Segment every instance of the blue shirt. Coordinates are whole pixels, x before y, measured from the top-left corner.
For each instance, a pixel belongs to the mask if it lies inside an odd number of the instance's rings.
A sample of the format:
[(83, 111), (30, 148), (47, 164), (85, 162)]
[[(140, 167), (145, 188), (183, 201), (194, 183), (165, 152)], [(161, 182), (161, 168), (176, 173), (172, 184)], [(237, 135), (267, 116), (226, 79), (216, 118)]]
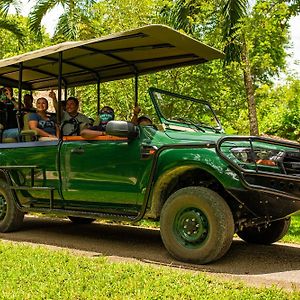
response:
[(43, 130), (51, 135), (56, 135), (56, 126), (55, 119), (51, 116), (47, 119), (49, 120), (44, 120), (39, 114), (35, 113), (30, 113), (28, 117), (28, 121), (37, 121), (38, 123), (37, 127)]

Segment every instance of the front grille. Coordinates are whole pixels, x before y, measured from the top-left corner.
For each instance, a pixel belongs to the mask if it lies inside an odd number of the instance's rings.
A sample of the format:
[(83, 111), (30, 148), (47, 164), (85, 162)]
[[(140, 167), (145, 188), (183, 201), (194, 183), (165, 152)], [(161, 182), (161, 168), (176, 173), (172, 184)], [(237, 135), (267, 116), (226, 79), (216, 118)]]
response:
[(291, 175), (300, 176), (300, 152), (285, 152), (285, 154), (283, 158), (282, 164), (285, 174)]

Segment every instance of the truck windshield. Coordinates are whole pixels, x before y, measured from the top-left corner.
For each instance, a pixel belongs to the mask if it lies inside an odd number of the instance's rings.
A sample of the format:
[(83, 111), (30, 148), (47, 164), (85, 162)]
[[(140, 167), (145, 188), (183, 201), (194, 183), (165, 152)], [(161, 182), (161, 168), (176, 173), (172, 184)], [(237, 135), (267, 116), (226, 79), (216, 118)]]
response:
[(191, 128), (195, 130), (205, 131), (205, 127), (206, 128), (212, 129), (220, 131), (222, 129), (220, 123), (210, 105), (207, 101), (200, 100), (165, 91), (152, 88), (151, 87), (150, 92), (151, 97), (154, 101), (155, 107), (160, 118), (161, 122), (167, 125), (186, 125), (185, 128)]

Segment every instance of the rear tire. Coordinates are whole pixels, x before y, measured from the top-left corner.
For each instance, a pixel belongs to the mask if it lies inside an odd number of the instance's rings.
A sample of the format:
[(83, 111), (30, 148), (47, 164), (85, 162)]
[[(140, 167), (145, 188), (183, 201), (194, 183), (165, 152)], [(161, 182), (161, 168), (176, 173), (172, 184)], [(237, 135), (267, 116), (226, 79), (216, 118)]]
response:
[(9, 232), (18, 230), (22, 225), (23, 224), (24, 214), (23, 212), (19, 210), (17, 206), (11, 190), (10, 190), (8, 185), (5, 181), (1, 180), (0, 181), (0, 232)]
[(73, 223), (78, 224), (89, 224), (95, 221), (96, 219), (91, 218), (79, 217), (72, 216), (68, 216), (68, 217)]
[(234, 232), (234, 223), (232, 214), (230, 208), (221, 196), (209, 189), (202, 187), (187, 187), (177, 191), (168, 198), (161, 211), (160, 226), (161, 235), (164, 245), (171, 255), (178, 259), (183, 261), (204, 264), (214, 261), (220, 258), (227, 252), (231, 245)]
[(266, 228), (262, 227), (250, 227), (246, 228), (241, 231), (237, 232), (237, 234), (240, 238), (249, 243), (262, 244), (267, 244), (265, 245), (271, 244), (278, 241), (279, 240), (284, 236), (285, 236), (289, 228), (291, 220), (290, 218), (286, 219), (283, 219), (275, 221), (269, 224), (270, 225)]

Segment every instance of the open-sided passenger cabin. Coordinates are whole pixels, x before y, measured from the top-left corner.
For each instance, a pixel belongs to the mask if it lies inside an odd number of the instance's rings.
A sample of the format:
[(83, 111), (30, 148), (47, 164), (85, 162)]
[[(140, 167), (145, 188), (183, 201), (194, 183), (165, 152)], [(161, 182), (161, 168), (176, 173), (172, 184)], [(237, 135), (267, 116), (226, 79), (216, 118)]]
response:
[[(138, 76), (182, 66), (187, 66), (201, 63), (224, 56), (221, 52), (197, 41), (168, 27), (160, 25), (150, 25), (133, 30), (84, 41), (74, 42), (67, 42), (34, 51), (0, 61), (0, 85), (13, 87), (18, 92), (19, 114), (19, 130), (22, 135), (20, 141), (29, 141), (35, 139), (35, 132), (30, 132), (25, 119), (25, 129), (23, 125), (21, 104), (22, 98), (22, 91), (33, 91), (54, 89), (58, 90), (58, 111), (61, 112), (61, 101), (68, 98), (68, 88), (92, 84), (97, 84), (97, 111), (99, 111), (100, 103), (100, 83), (126, 78), (135, 77), (135, 98), (132, 105), (138, 103)], [(61, 126), (61, 113), (57, 113), (57, 123)], [(64, 89), (64, 99), (62, 99), (62, 89)]]

